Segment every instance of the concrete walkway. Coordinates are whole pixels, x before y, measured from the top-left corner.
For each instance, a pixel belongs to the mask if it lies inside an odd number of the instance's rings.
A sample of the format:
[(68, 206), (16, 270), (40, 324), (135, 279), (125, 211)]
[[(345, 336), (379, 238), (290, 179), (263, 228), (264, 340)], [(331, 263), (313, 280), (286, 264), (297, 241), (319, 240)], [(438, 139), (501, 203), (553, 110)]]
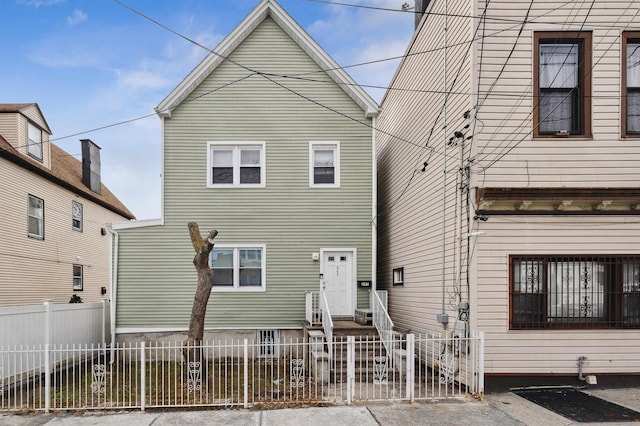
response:
[[(578, 424), (528, 401), (512, 393), (488, 394), (483, 401), (468, 399), (458, 399), (436, 402), (355, 404), (351, 406), (341, 406), (298, 408), (258, 411), (237, 409), (231, 410), (171, 411), (164, 410), (134, 411), (98, 411), (43, 414), (0, 414), (0, 425), (108, 425), (129, 426), (198, 425), (202, 424), (275, 426), (286, 425), (332, 426), (337, 425), (362, 426), (396, 425), (400, 426), (417, 425), (537, 425), (571, 425)], [(623, 389), (593, 390), (588, 393), (640, 412), (640, 388), (625, 388)], [(603, 425), (611, 425), (616, 423), (603, 423)]]

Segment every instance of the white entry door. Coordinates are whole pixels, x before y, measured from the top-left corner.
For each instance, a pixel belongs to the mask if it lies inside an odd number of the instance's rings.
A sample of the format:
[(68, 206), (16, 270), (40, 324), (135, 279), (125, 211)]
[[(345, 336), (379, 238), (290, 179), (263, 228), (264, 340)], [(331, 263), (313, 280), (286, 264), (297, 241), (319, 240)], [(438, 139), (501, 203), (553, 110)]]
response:
[(353, 275), (353, 253), (349, 251), (324, 251), (322, 257), (323, 285), (323, 289), (326, 293), (328, 305), (332, 316), (354, 316), (354, 311), (353, 297), (355, 285)]

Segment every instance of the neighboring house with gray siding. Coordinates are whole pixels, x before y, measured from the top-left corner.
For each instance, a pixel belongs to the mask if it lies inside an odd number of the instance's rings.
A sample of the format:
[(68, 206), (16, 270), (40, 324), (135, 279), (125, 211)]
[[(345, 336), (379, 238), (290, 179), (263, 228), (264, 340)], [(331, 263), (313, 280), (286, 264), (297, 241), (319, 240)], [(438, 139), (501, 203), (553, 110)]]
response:
[(115, 331), (121, 340), (132, 334), (181, 333), (187, 331), (197, 281), (187, 223), (197, 221), (203, 234), (214, 228), (219, 231), (210, 260), (216, 276), (206, 315), (207, 336), (216, 331), (253, 333), (257, 330), (301, 330), (305, 315), (305, 294), (326, 287), (333, 315), (353, 317), (356, 307), (368, 306), (368, 288), (358, 288), (358, 281), (374, 282), (375, 228), (371, 225), (374, 214), (375, 169), (373, 127), (378, 108), (376, 104), (275, 1), (263, 0), (156, 108), (163, 127), (162, 219), (114, 225), (114, 251)]
[(0, 222), (0, 306), (34, 305), (49, 300), (58, 303), (67, 303), (73, 295), (80, 296), (84, 302), (95, 302), (109, 298), (110, 264), (110, 239), (106, 231), (110, 223), (134, 218), (133, 214), (100, 182), (100, 166), (99, 147), (87, 139), (81, 141), (83, 156), (82, 162), (67, 153), (50, 141), (52, 133), (37, 103), (19, 104), (0, 104), (0, 194), (2, 218)]
[(456, 0), (431, 0), (391, 85), (398, 90), (387, 91), (377, 123), (379, 203), (378, 288), (389, 290), (389, 313), (397, 326), (415, 331), (464, 333), (474, 330), (485, 332), (485, 371), (488, 378), (519, 376), (562, 376), (573, 385), (580, 372), (599, 376), (640, 373), (640, 165), (640, 122), (638, 118), (638, 88), (640, 84), (640, 22), (637, 17), (640, 1), (570, 3)]

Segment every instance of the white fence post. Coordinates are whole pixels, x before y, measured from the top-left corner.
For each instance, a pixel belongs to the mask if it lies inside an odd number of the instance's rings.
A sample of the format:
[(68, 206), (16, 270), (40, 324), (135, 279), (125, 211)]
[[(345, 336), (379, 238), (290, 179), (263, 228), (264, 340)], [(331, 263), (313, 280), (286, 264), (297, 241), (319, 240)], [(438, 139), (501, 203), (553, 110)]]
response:
[(140, 370), (141, 374), (141, 379), (140, 381), (141, 385), (141, 411), (145, 411), (146, 403), (146, 363), (145, 344), (144, 340), (141, 344), (141, 352), (140, 356), (141, 362), (141, 366)]
[(407, 398), (410, 402), (414, 402), (415, 374), (414, 375), (415, 361), (415, 334), (406, 334), (406, 358), (405, 362), (406, 366), (406, 392)]
[(484, 332), (478, 332), (478, 336), (479, 340), (478, 349), (479, 353), (478, 360), (478, 393), (484, 397), (484, 353), (485, 339)]
[(351, 404), (353, 400), (354, 395), (355, 381), (355, 336), (348, 336), (347, 339), (347, 404)]
[(248, 408), (248, 385), (249, 387), (248, 380), (248, 339), (244, 339), (244, 408)]
[(101, 341), (102, 345), (106, 345), (106, 338), (105, 334), (106, 330), (106, 303), (104, 299), (102, 299), (101, 302), (102, 307), (101, 324)]
[(45, 333), (44, 340), (45, 345), (51, 344), (52, 316), (52, 300), (45, 300), (43, 303), (45, 311), (44, 328)]
[(45, 345), (45, 407), (45, 413), (49, 413), (51, 406), (51, 371), (50, 350), (50, 346), (47, 342)]

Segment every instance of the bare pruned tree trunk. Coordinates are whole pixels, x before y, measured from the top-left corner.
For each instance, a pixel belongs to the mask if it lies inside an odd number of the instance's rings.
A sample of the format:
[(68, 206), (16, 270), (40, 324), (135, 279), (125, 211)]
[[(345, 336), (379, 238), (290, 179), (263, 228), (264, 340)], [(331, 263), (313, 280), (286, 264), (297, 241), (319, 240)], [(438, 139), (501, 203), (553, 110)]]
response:
[[(192, 363), (197, 363), (198, 366), (202, 366), (202, 351), (195, 348), (202, 344), (204, 329), (204, 324), (207, 306), (213, 283), (214, 274), (209, 265), (209, 255), (214, 246), (213, 241), (218, 234), (217, 230), (211, 230), (206, 238), (202, 238), (200, 233), (198, 224), (191, 221), (188, 225), (192, 245), (196, 253), (193, 260), (193, 263), (196, 269), (198, 280), (197, 287), (194, 299), (187, 340), (184, 341), (183, 355), (187, 361), (188, 366)], [(205, 373), (200, 378), (204, 379)]]

